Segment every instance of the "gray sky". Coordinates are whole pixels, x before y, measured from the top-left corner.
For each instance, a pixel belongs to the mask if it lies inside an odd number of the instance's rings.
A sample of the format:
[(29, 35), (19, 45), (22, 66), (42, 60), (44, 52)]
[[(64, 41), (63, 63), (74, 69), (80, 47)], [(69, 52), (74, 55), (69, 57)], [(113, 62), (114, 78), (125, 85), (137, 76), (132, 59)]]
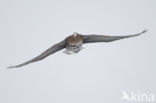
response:
[[(122, 91), (128, 91), (126, 92), (136, 91), (134, 92), (140, 91), (144, 93), (152, 93), (156, 95), (155, 73), (156, 71), (156, 33), (155, 29), (156, 25), (155, 19), (156, 17), (156, 1), (154, 0), (74, 0), (0, 0), (0, 45), (1, 49), (0, 58), (0, 103), (77, 103), (122, 103), (121, 98)], [(145, 28), (149, 29), (149, 32), (138, 37), (107, 43), (100, 43), (83, 45), (84, 49), (75, 55), (65, 55), (62, 51), (50, 56), (42, 61), (31, 64), (20, 68), (9, 70), (6, 69), (7, 66), (19, 64), (36, 56), (54, 44), (60, 41), (74, 32), (85, 34), (89, 34), (94, 33), (108, 35), (126, 35), (140, 32)]]

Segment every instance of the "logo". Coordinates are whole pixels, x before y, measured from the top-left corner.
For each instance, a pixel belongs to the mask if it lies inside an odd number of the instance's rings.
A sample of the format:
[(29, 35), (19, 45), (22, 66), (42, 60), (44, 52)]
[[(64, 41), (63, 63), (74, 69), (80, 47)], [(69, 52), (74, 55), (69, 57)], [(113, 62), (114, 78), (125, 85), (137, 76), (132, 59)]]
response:
[(130, 91), (132, 92), (129, 92), (123, 91), (122, 94), (121, 100), (124, 101), (137, 102), (154, 102), (154, 94), (150, 93), (145, 93), (137, 91), (139, 92)]

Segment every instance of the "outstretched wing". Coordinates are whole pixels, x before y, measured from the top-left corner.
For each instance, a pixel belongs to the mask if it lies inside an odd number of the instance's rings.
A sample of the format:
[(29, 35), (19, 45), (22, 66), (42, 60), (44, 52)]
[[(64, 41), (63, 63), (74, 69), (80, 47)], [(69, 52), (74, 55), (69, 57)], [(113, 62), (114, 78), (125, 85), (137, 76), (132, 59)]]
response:
[(113, 36), (99, 35), (83, 35), (83, 43), (88, 43), (101, 42), (109, 42), (122, 39), (127, 38), (138, 36), (148, 31), (144, 30), (141, 32), (141, 33), (129, 35), (123, 36)]
[(23, 66), (31, 63), (36, 62), (43, 59), (52, 54), (64, 48), (65, 48), (66, 43), (65, 39), (64, 41), (61, 41), (61, 42), (54, 45), (48, 49), (38, 56), (24, 63), (14, 66), (7, 67), (10, 69), (11, 68), (15, 68)]

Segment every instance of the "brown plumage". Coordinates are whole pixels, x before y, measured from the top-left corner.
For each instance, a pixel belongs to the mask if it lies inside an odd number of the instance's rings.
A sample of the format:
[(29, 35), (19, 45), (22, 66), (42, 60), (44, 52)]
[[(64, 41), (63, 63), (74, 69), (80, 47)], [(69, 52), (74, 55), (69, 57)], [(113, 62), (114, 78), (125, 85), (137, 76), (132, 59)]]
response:
[(66, 42), (68, 45), (75, 45), (80, 42), (82, 41), (83, 43), (82, 39), (83, 41), (83, 36), (78, 34), (76, 35), (74, 37), (74, 35), (67, 37)]
[(140, 35), (148, 31), (145, 30), (141, 32), (141, 33), (129, 35), (123, 36), (114, 36), (98, 35), (94, 34), (88, 35), (83, 35), (79, 34), (76, 32), (72, 33), (74, 34), (66, 38), (62, 41), (54, 45), (42, 53), (38, 56), (28, 61), (18, 65), (14, 66), (7, 67), (10, 68), (15, 68), (19, 67), (35, 62), (39, 61), (54, 53), (63, 49), (66, 48), (69, 53), (77, 53), (81, 50), (81, 46), (84, 44), (88, 43), (103, 42), (111, 42), (117, 40), (123, 39), (126, 38), (135, 37)]

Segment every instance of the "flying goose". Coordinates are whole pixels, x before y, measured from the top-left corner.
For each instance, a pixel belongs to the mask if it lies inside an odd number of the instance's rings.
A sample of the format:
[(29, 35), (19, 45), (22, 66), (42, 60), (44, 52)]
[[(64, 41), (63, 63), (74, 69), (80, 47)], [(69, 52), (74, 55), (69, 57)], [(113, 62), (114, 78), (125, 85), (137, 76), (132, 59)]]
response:
[(18, 65), (12, 66), (7, 67), (10, 69), (11, 68), (16, 68), (21, 67), (28, 64), (39, 61), (43, 59), (52, 54), (57, 53), (55, 52), (59, 51), (63, 49), (66, 49), (69, 54), (74, 53), (78, 53), (81, 49), (82, 45), (88, 43), (104, 42), (111, 42), (117, 40), (133, 37), (139, 36), (140, 35), (148, 31), (144, 30), (143, 31), (137, 34), (128, 35), (122, 36), (115, 36), (99, 35), (93, 34), (87, 35), (83, 35), (76, 32), (75, 32), (71, 35), (67, 37), (62, 41), (54, 45), (36, 57), (28, 61)]

